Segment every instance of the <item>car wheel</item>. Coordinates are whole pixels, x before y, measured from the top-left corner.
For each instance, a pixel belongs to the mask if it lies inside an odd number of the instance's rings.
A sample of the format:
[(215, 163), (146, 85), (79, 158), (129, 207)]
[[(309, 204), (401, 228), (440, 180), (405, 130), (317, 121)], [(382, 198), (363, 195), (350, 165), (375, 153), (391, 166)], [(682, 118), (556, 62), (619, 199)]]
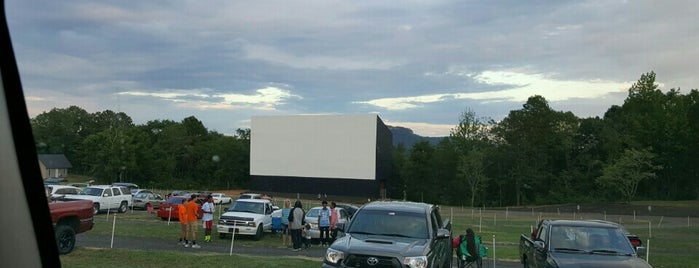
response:
[(128, 206), (127, 202), (123, 201), (120, 205), (119, 209), (118, 207), (118, 212), (120, 213), (124, 213), (128, 210)]
[(94, 215), (98, 214), (100, 210), (100, 206), (99, 203), (94, 203), (93, 206), (93, 211)]
[(263, 228), (262, 224), (260, 224), (257, 229), (257, 231), (254, 237), (254, 241), (255, 239), (256, 241), (261, 239), (263, 234)]
[(59, 254), (63, 255), (70, 253), (73, 249), (76, 241), (75, 236), (75, 231), (71, 227), (64, 224), (59, 224), (56, 228), (55, 233), (56, 237), (56, 241)]
[(219, 238), (221, 239), (225, 239), (226, 238), (226, 234), (224, 233), (219, 233)]

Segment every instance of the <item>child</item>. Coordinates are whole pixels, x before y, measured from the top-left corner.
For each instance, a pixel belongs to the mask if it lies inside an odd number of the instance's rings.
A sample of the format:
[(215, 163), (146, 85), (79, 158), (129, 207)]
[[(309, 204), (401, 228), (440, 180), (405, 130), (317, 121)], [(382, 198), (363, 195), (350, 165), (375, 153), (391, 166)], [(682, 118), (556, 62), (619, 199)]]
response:
[(311, 243), (310, 224), (306, 223), (305, 227), (302, 230), (302, 235), (304, 238), (304, 246), (306, 249), (310, 248)]

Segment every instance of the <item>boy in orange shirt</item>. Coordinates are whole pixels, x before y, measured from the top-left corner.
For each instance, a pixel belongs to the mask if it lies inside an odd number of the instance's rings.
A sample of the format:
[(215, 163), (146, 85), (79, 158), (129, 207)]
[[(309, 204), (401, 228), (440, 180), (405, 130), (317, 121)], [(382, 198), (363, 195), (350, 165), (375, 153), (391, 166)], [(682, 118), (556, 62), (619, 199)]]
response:
[(187, 223), (187, 219), (186, 208), (184, 204), (186, 199), (182, 199), (182, 203), (177, 206), (178, 212), (178, 217), (179, 221), (181, 224), (181, 231), (180, 235), (179, 244), (183, 244), (186, 247), (188, 247), (187, 236), (187, 228), (186, 230)]
[[(191, 240), (192, 243), (191, 248), (200, 248), (201, 246), (196, 243), (196, 222), (197, 222), (199, 206), (196, 202), (196, 195), (193, 194), (185, 205), (186, 209), (187, 229), (187, 234)], [(187, 243), (184, 247), (188, 247)]]

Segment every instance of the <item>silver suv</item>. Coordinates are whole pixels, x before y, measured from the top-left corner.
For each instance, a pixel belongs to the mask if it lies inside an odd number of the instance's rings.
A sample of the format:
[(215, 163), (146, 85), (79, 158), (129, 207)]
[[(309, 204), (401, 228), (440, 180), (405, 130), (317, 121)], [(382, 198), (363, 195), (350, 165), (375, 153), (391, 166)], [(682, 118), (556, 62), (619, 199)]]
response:
[(451, 241), (451, 223), (447, 220), (442, 220), (437, 206), (423, 203), (390, 201), (377, 201), (365, 205), (357, 211), (347, 226), (342, 225), (338, 226), (346, 235), (339, 238), (327, 249), (322, 267), (408, 267), (413, 268), (436, 267), (451, 267), (452, 254)]

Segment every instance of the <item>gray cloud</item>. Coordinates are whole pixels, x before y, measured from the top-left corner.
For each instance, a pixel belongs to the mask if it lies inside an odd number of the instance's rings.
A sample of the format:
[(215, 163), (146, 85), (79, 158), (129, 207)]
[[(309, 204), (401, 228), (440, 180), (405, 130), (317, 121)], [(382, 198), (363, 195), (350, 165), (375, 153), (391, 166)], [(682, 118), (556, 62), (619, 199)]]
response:
[[(85, 1), (12, 0), (6, 3), (6, 11), (31, 116), (53, 108), (77, 104), (91, 112), (106, 109), (124, 111), (140, 123), (156, 119), (180, 119), (192, 115), (202, 120), (207, 128), (230, 134), (238, 127), (248, 127), (250, 115), (317, 113), (355, 114), (377, 112), (385, 121), (412, 124), (428, 135), (447, 134), (445, 126), (455, 125), (461, 112), (469, 108), (480, 116), (501, 120), (511, 109), (519, 109), (528, 95), (539, 94), (548, 99), (554, 109), (573, 112), (582, 117), (601, 115), (612, 105), (622, 103), (625, 96), (624, 86), (653, 69), (665, 89), (681, 87), (685, 92), (699, 83), (692, 64), (699, 58), (699, 25), (696, 21), (699, 5), (691, 1), (654, 2), (650, 1), (400, 1), (127, 1), (105, 2)], [(516, 82), (491, 75), (504, 73), (522, 78)], [(400, 110), (396, 100), (410, 100), (411, 106)], [(174, 93), (181, 94), (174, 98), (163, 97)]]

